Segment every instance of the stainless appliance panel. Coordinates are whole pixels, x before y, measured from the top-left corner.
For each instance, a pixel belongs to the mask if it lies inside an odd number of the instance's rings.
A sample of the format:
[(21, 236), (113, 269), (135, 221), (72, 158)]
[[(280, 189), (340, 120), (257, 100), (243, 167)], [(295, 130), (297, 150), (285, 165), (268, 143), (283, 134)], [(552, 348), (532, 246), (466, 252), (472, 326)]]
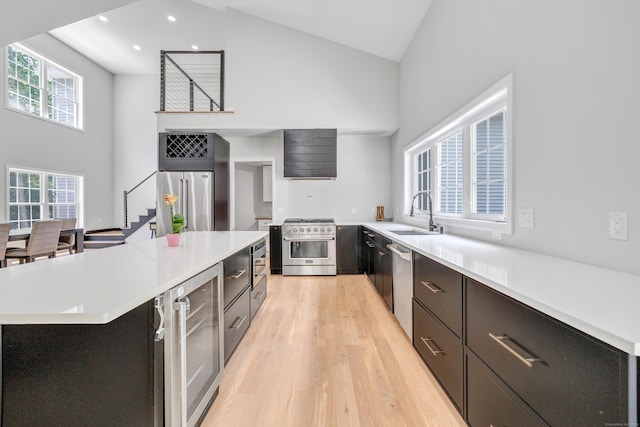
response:
[(184, 173), (183, 207), (186, 223), (185, 231), (213, 231), (214, 207), (213, 202), (214, 176), (213, 172), (192, 172), (188, 171)]
[(267, 271), (266, 270), (266, 240), (263, 240), (252, 246), (252, 289), (254, 289), (262, 280), (266, 278)]
[(207, 407), (219, 385), (223, 367), (224, 337), (222, 297), (222, 264), (219, 263), (170, 290), (164, 294), (164, 308), (165, 330), (164, 344), (165, 364), (165, 417), (166, 425), (185, 427), (195, 426)]
[[(160, 237), (172, 232), (172, 221), (169, 213), (169, 209), (164, 202), (164, 196), (169, 193), (180, 196), (182, 189), (183, 172), (157, 172), (157, 195), (156, 236)], [(184, 214), (181, 208), (180, 199), (179, 202), (174, 205), (174, 214), (179, 213)]]
[(287, 265), (291, 266), (300, 265), (306, 266), (311, 265), (335, 265), (336, 253), (335, 238), (319, 238), (317, 239), (284, 239), (283, 246), (283, 266)]

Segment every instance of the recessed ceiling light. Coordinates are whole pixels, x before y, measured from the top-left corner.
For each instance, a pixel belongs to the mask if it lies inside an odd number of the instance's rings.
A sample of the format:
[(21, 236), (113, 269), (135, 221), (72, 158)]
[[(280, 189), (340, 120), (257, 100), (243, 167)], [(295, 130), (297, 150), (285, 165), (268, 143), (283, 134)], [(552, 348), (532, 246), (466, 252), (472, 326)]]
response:
[(197, 45), (193, 45), (190, 47), (194, 50), (198, 50), (198, 46)]
[(176, 21), (176, 18), (174, 16), (170, 15), (167, 18), (169, 21), (174, 22)]
[(99, 16), (99, 18), (98, 19), (103, 22), (107, 22), (108, 20), (108, 18), (104, 16)]
[(141, 48), (140, 46), (136, 44), (137, 45), (133, 45), (133, 49), (138, 51), (142, 49)]

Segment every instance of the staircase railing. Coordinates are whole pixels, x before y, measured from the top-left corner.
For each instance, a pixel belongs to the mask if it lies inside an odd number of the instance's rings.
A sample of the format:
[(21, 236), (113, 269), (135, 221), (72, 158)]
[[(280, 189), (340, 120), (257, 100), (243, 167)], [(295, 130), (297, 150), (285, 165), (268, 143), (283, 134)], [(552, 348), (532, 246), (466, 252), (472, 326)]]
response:
[(131, 193), (151, 178), (158, 172), (156, 171), (155, 171), (141, 181), (130, 190), (128, 191), (126, 190), (122, 193), (124, 193), (124, 205), (123, 203), (124, 211), (124, 228), (128, 227), (129, 223), (128, 222), (128, 197), (130, 193)]
[(205, 112), (224, 111), (224, 51), (161, 51), (161, 64), (160, 111), (191, 112)]

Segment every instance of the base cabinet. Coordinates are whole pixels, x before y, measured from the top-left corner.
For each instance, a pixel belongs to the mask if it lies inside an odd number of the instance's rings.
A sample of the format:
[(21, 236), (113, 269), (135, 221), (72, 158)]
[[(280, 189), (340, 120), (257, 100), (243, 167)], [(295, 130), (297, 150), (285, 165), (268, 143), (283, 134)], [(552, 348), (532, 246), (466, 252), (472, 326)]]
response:
[(251, 321), (251, 290), (248, 286), (240, 296), (230, 307), (225, 310), (224, 317), (224, 325), (225, 329), (224, 338), (224, 359), (226, 363), (248, 329)]
[(337, 274), (357, 274), (361, 272), (359, 266), (359, 229), (360, 227), (356, 225), (347, 226), (343, 225), (338, 225), (336, 228), (336, 262)]
[(269, 226), (269, 256), (270, 268), (271, 274), (282, 274), (282, 233), (281, 226)]
[(460, 340), (445, 327), (430, 313), (425, 310), (414, 298), (413, 305), (413, 345), (454, 403), (461, 413), (463, 405), (463, 371), (462, 346)]
[(467, 422), (472, 427), (501, 426), (534, 427), (544, 427), (548, 425), (540, 418), (516, 395), (509, 389), (493, 374), (487, 369), (472, 355), (466, 355), (467, 386)]
[(467, 346), (472, 351), (539, 415), (550, 425), (603, 426), (627, 422), (627, 358), (626, 354), (507, 297), (471, 279), (467, 279)]
[(635, 396), (638, 374), (629, 368), (629, 355), (478, 282), (425, 257), (414, 254), (413, 345), (457, 407), (471, 426), (588, 426), (629, 425), (637, 412), (638, 401), (634, 401), (629, 412), (629, 394)]

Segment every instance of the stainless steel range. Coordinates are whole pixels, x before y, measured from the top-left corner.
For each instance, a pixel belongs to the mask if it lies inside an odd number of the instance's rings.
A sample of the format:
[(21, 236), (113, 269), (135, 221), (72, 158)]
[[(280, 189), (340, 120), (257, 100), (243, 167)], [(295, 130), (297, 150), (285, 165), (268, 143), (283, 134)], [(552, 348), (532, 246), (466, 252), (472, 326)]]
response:
[(285, 220), (282, 229), (282, 275), (336, 275), (336, 226), (334, 220), (325, 218), (315, 219), (290, 218)]

